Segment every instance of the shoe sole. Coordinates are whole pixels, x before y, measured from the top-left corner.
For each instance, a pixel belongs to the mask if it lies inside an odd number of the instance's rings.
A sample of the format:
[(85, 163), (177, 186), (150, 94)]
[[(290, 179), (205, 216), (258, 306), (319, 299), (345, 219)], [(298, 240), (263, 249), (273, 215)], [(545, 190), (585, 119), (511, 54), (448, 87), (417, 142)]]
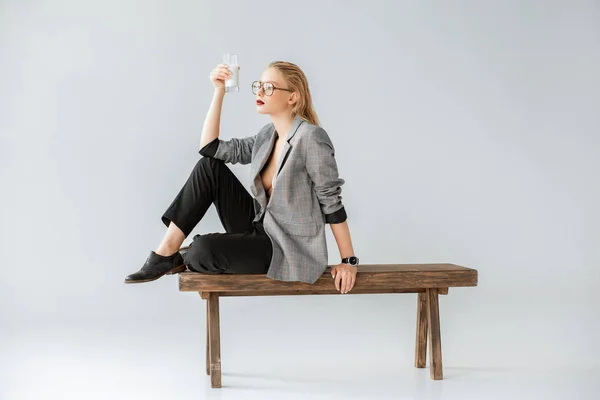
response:
[(134, 283), (140, 283), (153, 281), (158, 279), (165, 275), (170, 275), (182, 272), (186, 270), (186, 265), (184, 264), (179, 266), (178, 266), (156, 277), (151, 279), (141, 280), (127, 280), (123, 281), (127, 284)]

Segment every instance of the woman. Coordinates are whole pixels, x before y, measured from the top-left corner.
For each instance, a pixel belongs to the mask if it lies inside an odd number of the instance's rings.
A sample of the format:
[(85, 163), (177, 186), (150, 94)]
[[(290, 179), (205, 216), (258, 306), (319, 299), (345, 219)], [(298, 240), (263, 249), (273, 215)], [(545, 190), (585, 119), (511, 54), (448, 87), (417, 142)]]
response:
[[(220, 64), (211, 71), (210, 78), (214, 87), (213, 99), (203, 126), (199, 152), (202, 156), (195, 166), (185, 184), (161, 218), (168, 229), (158, 248), (150, 253), (141, 269), (125, 278), (125, 283), (132, 283), (152, 281), (164, 275), (188, 270), (206, 273), (265, 274), (272, 279), (315, 283), (328, 266), (325, 225), (330, 224), (341, 255), (341, 263), (332, 266), (331, 273), (338, 291), (346, 294), (355, 284), (358, 258), (354, 255), (344, 207), (341, 200), (341, 187), (345, 181), (339, 177), (332, 143), (326, 131), (318, 125), (305, 75), (299, 67), (289, 62), (274, 61), (264, 70), (260, 80), (252, 83), (259, 113), (270, 115), (272, 122), (263, 126), (255, 136), (225, 140), (219, 138), (220, 115), (225, 91), (225, 81), (231, 74), (226, 65)], [(202, 218), (212, 203), (227, 233), (196, 234), (187, 252), (180, 252), (182, 243)], [(251, 196), (225, 163), (251, 164)]]

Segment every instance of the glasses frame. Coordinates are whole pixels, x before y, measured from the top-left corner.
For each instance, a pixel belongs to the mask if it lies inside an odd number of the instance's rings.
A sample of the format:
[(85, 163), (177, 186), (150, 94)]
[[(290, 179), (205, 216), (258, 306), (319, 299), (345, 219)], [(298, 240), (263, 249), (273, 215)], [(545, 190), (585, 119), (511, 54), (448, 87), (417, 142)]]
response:
[[(270, 82), (264, 82), (257, 80), (252, 82), (251, 89), (252, 87), (253, 94), (258, 94), (258, 92), (262, 89), (264, 94), (267, 96), (271, 96), (274, 94), (275, 90), (282, 90), (290, 92), (294, 92), (294, 90), (289, 89), (285, 88), (277, 87), (273, 84)], [(273, 92), (270, 94), (266, 94), (266, 92), (264, 89), (263, 84), (266, 83), (270, 83), (273, 87)], [(255, 83), (259, 83), (259, 87), (256, 93), (254, 93), (254, 85)]]

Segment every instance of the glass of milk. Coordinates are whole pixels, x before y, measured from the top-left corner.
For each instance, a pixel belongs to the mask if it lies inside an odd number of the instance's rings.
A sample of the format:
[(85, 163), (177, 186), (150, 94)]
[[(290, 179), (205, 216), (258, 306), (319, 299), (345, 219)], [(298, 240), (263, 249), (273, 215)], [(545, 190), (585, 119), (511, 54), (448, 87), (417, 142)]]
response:
[(228, 54), (223, 54), (223, 63), (227, 65), (232, 74), (230, 78), (225, 81), (225, 92), (239, 92), (240, 88), (239, 83), (238, 54)]

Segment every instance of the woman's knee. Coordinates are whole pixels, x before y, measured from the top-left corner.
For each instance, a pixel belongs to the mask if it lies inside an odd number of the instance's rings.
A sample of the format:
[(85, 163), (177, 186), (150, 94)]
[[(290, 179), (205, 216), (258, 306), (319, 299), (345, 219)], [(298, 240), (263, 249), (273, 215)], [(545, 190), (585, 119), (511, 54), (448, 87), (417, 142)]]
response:
[(213, 157), (207, 156), (203, 156), (198, 160), (196, 164), (196, 168), (213, 168), (220, 164), (224, 164), (224, 161)]
[(210, 179), (216, 179), (217, 176), (225, 170), (222, 167), (225, 161), (211, 157), (205, 156), (199, 159), (194, 167), (193, 172), (196, 176), (199, 176)]

